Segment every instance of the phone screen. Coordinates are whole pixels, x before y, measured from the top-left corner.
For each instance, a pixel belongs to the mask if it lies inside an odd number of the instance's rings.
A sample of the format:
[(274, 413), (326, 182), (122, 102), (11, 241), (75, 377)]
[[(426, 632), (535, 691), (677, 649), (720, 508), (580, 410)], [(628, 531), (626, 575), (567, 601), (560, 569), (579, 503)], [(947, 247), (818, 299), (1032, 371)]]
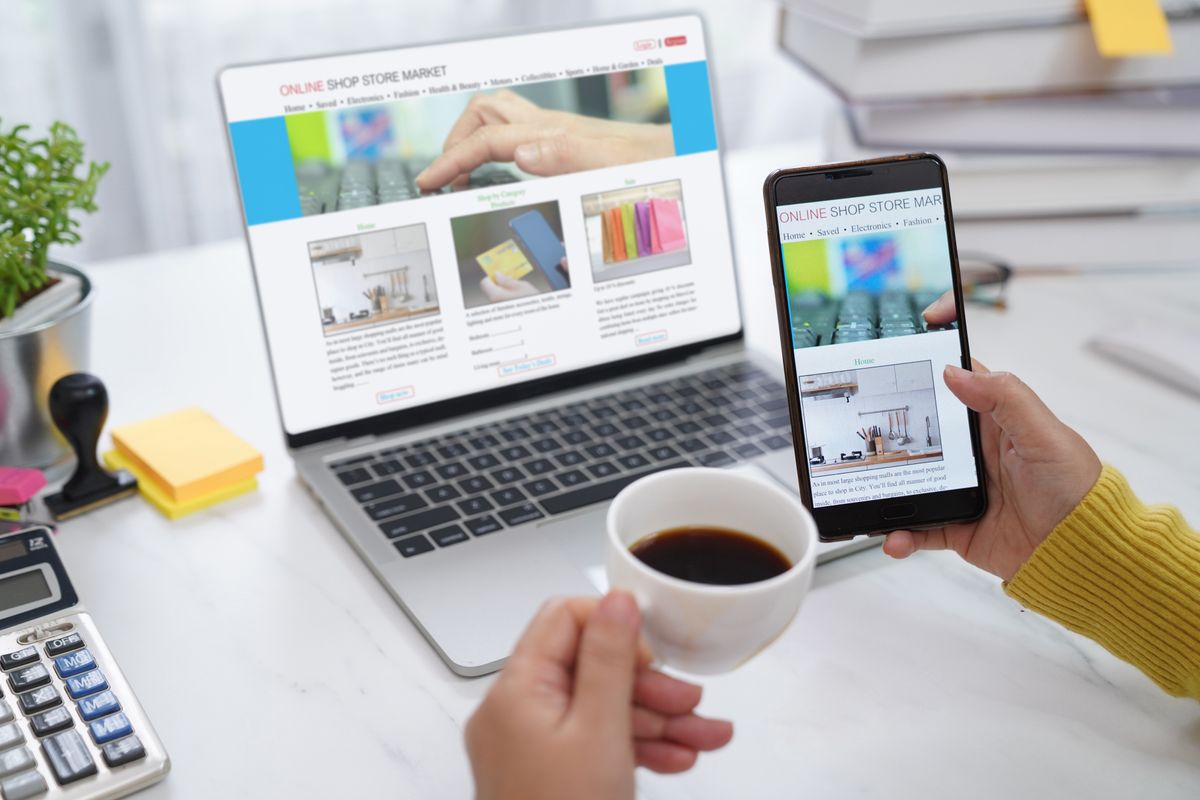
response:
[[(800, 417), (808, 495), (814, 510), (869, 502), (886, 509), (889, 498), (912, 498), (979, 487), (973, 419), (966, 408), (949, 390), (942, 379), (945, 365), (963, 366), (966, 341), (954, 311), (937, 324), (926, 321), (922, 310), (954, 288), (957, 265), (940, 162), (919, 159), (866, 169), (785, 176), (775, 185), (774, 226), (780, 253)], [(883, 520), (917, 516), (919, 522), (937, 516), (937, 512), (920, 515), (920, 504), (891, 505), (900, 512)], [(864, 528), (886, 527), (886, 522), (859, 517)]]

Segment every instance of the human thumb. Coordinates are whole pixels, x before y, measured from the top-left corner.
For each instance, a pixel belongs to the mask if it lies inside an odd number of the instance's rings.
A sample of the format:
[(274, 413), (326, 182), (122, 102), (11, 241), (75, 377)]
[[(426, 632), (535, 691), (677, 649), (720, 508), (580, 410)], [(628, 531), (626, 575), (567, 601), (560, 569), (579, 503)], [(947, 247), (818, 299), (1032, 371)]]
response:
[(640, 614), (633, 596), (617, 589), (603, 597), (588, 620), (582, 636), (575, 673), (575, 693), (571, 710), (590, 728), (599, 727), (619, 732), (632, 729), (631, 707), (637, 665), (640, 624)]
[(520, 145), (514, 151), (514, 160), (520, 169), (531, 174), (541, 176), (553, 176), (614, 165), (625, 161), (612, 151), (610, 144), (600, 139), (580, 137), (564, 133), (557, 133)]
[(1009, 435), (1014, 441), (1029, 440), (1052, 431), (1061, 424), (1049, 409), (1029, 387), (1013, 374), (1004, 372), (970, 371), (948, 364), (944, 371), (944, 379), (948, 387), (965, 405), (981, 414), (990, 415), (999, 428)]

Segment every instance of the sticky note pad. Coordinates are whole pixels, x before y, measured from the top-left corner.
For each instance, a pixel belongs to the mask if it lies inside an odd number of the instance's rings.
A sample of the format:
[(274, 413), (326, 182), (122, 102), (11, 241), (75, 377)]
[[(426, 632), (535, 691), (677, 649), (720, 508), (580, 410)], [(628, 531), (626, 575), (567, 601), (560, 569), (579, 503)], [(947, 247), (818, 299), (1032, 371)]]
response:
[(533, 268), (519, 247), (513, 239), (509, 239), (477, 256), (476, 260), (488, 276), (494, 281), (496, 273), (502, 273), (514, 279), (518, 279), (532, 272)]
[(175, 502), (167, 494), (165, 490), (117, 450), (112, 450), (105, 453), (102, 457), (106, 466), (114, 470), (123, 469), (133, 474), (138, 479), (138, 491), (146, 500), (169, 519), (176, 519), (252, 491), (257, 488), (257, 479), (253, 478), (235, 483), (213, 493), (184, 502)]
[(184, 503), (204, 497), (235, 484), (245, 482), (263, 469), (263, 461), (260, 453), (199, 408), (190, 408), (112, 430), (112, 439), (121, 456), (132, 465), (135, 471), (153, 480), (172, 502)]
[(1172, 53), (1172, 45), (1166, 17), (1158, 0), (1084, 0), (1098, 51), (1105, 57), (1120, 57), (1150, 55), (1163, 55)]

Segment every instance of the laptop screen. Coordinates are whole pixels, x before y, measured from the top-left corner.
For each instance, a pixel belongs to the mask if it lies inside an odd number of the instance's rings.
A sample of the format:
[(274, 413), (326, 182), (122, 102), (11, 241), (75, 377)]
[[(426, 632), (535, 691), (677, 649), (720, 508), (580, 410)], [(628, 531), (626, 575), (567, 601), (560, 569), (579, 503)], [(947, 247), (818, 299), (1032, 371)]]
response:
[(230, 68), (219, 79), (284, 427), (293, 436), (737, 334), (740, 321), (702, 24), (694, 15), (541, 33)]

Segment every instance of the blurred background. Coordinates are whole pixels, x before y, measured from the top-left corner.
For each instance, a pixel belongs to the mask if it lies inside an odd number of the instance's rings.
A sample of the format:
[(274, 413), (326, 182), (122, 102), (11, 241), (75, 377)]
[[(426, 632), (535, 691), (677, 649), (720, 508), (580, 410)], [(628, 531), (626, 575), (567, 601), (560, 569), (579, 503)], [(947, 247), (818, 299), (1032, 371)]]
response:
[(652, 4), (630, 0), (457, 0), (404, 4), (379, 0), (209, 0), (200, 6), (163, 0), (7, 0), (0, 35), (0, 117), (5, 125), (26, 121), (40, 132), (55, 118), (76, 125), (91, 157), (113, 162), (99, 192), (100, 213), (84, 219), (83, 244), (64, 256), (81, 262), (239, 237), (240, 220), (214, 81), (219, 68), (234, 63), (378, 48), (634, 16), (697, 10), (707, 18), (723, 146), (728, 157), (752, 150), (766, 162), (789, 163), (790, 142), (810, 159), (815, 142), (829, 161), (922, 149), (940, 153), (950, 165), (959, 249), (991, 281), (1020, 270), (1196, 266), (1200, 247), (1200, 0), (1160, 0), (1170, 24), (1171, 53), (1104, 54), (1080, 0), (754, 0), (660, 0)]
[(714, 0), (670, 0), (649, 5), (631, 0), (528, 0), (518, 3), (495, 0), (446, 0), (434, 3), (399, 3), (389, 0), (209, 0), (200, 5), (169, 0), (5, 0), (5, 22), (0, 28), (0, 120), (5, 126), (24, 121), (40, 132), (55, 118), (75, 125), (93, 158), (113, 162), (97, 196), (101, 212), (83, 220), (83, 244), (64, 255), (80, 262), (241, 236), (241, 225), (215, 84), (218, 69), (234, 63), (386, 47), (677, 10), (700, 10), (708, 20), (724, 144), (733, 149), (818, 133), (835, 102), (834, 95), (775, 46), (780, 6), (766, 0), (733, 3)]

